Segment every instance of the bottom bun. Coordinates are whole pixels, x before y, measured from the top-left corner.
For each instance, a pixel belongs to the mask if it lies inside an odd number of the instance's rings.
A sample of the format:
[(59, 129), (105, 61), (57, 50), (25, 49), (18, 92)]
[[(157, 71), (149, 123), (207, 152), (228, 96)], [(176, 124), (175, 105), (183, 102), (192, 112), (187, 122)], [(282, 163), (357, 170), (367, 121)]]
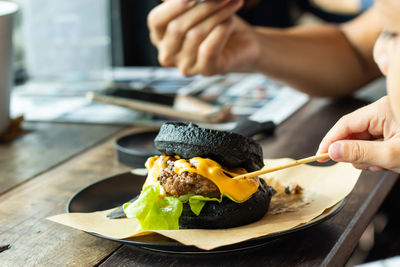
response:
[(184, 204), (182, 213), (179, 220), (179, 224), (180, 228), (193, 229), (217, 229), (237, 227), (243, 225), (249, 224), (262, 218), (268, 210), (271, 198), (275, 191), (272, 187), (268, 186), (263, 179), (260, 179), (261, 185), (253, 196), (248, 200), (242, 203), (237, 203), (224, 196), (222, 203), (216, 201), (207, 201), (202, 210), (199, 216), (197, 216), (192, 212), (188, 203)]

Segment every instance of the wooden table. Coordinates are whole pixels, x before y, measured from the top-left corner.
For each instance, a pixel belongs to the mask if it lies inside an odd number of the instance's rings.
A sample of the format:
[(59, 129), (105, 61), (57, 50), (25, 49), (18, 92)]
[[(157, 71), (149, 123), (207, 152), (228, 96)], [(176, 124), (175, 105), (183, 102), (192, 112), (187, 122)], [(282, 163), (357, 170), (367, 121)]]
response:
[[(355, 247), (362, 233), (397, 179), (398, 175), (390, 172), (363, 172), (357, 184), (340, 213), (320, 225), (274, 240), (259, 248), (240, 252), (201, 256), (187, 255), (156, 254), (131, 248), (118, 243), (97, 238), (82, 232), (48, 221), (46, 217), (64, 212), (68, 200), (75, 192), (92, 183), (114, 174), (130, 170), (115, 160), (113, 143), (116, 137), (143, 129), (139, 128), (126, 129), (122, 127), (106, 126), (36, 123), (27, 123), (23, 126), (31, 132), (12, 143), (0, 145), (0, 266), (63, 266), (67, 265), (86, 266), (132, 266), (202, 266), (207, 265), (230, 266), (248, 265), (261, 266), (292, 266), (296, 265), (313, 266), (319, 265), (332, 266), (340, 266), (345, 263)], [(336, 101), (321, 99), (314, 99), (277, 129), (276, 135), (258, 140), (263, 145), (265, 157), (288, 157), (299, 158), (311, 155), (316, 151), (319, 141), (340, 116), (366, 103), (353, 99), (347, 99)]]

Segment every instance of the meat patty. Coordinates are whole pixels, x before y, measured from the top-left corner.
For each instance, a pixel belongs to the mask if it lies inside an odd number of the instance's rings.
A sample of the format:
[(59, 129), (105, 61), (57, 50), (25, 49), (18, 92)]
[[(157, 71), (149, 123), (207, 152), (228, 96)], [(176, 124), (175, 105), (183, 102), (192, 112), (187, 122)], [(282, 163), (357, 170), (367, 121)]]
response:
[(160, 183), (163, 187), (167, 194), (177, 197), (191, 193), (208, 197), (220, 197), (220, 192), (217, 186), (213, 182), (206, 178), (198, 174), (189, 172), (185, 172), (178, 174), (174, 172), (174, 161), (168, 161), (165, 169), (161, 171), (159, 179)]

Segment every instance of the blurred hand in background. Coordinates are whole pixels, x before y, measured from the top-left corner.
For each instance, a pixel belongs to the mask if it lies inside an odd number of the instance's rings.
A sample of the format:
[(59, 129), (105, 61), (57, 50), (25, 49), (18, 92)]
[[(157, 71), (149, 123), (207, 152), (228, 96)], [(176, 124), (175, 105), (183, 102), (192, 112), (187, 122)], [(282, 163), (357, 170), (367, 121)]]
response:
[(150, 29), (152, 43), (157, 47), (159, 54), (159, 61), (162, 66), (179, 68), (185, 75), (201, 74), (207, 76), (234, 70), (243, 70), (253, 63), (259, 53), (255, 34), (251, 26), (239, 18), (235, 14), (243, 4), (243, 0), (235, 0), (207, 1), (199, 3), (193, 0), (169, 0), (153, 9), (148, 16), (148, 25)]

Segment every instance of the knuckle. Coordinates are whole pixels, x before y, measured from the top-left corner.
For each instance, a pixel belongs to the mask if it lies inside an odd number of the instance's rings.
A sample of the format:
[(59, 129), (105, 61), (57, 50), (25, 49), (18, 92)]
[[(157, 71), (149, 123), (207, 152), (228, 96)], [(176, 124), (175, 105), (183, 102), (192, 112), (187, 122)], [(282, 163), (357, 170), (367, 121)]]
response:
[[(215, 3), (211, 4), (203, 5), (202, 9), (204, 9), (201, 11), (205, 13), (203, 14), (210, 14), (214, 12), (215, 12)], [(216, 4), (218, 4), (217, 0), (216, 2), (215, 0)]]
[(342, 129), (346, 124), (346, 120), (345, 116), (342, 116), (334, 125), (329, 132), (330, 133), (332, 133), (338, 130), (338, 129)]
[(186, 66), (181, 67), (179, 68), (181, 72), (184, 76), (193, 76), (194, 74), (193, 70), (190, 68)]
[(394, 164), (399, 160), (400, 156), (399, 154), (400, 154), (398, 150), (392, 146), (385, 146), (384, 150), (383, 161), (383, 162), (387, 162), (389, 165), (393, 163)]
[(182, 75), (187, 76), (192, 76), (192, 74), (189, 69), (185, 68), (180, 68), (180, 70), (182, 74)]
[(152, 11), (148, 14), (147, 19), (147, 25), (149, 26), (150, 30), (157, 29), (161, 28), (159, 27), (161, 26), (157, 15), (156, 12)]
[(365, 154), (363, 149), (359, 143), (357, 142), (356, 142), (351, 145), (349, 153), (349, 160), (353, 162), (363, 162), (365, 158)]
[(202, 68), (202, 69), (200, 73), (203, 76), (212, 76), (217, 74), (217, 73), (214, 68), (209, 67), (206, 67)]
[(199, 30), (195, 29), (192, 29), (188, 31), (187, 35), (187, 39), (191, 42), (197, 44), (201, 43), (205, 38), (205, 36), (203, 32)]
[(349, 114), (347, 114), (341, 117), (338, 122), (342, 124), (347, 124), (347, 122), (351, 121), (352, 118), (351, 113)]
[(158, 58), (160, 65), (165, 66), (163, 67), (168, 67), (172, 66), (172, 60), (171, 56), (165, 53), (159, 53)]
[(383, 121), (378, 118), (377, 114), (376, 114), (372, 116), (369, 121), (369, 129), (373, 130), (375, 129), (379, 129), (381, 128), (381, 124)]
[(206, 60), (211, 60), (216, 59), (218, 55), (217, 54), (217, 50), (208, 46), (202, 45), (204, 46), (200, 46), (199, 53), (200, 57), (204, 58)]
[(189, 68), (186, 66), (181, 64), (181, 65), (178, 66), (178, 68), (183, 75), (185, 76), (189, 76)]
[(150, 34), (150, 40), (153, 45), (157, 46), (158, 42), (158, 40), (154, 33), (152, 31)]
[(167, 27), (167, 32), (170, 34), (177, 36), (179, 36), (183, 34), (183, 30), (181, 26), (178, 22), (174, 21), (173, 21), (169, 23)]
[(186, 62), (183, 61), (178, 64), (178, 68), (183, 75), (185, 76), (189, 76), (193, 75), (192, 70), (191, 64), (190, 66), (188, 62)]

